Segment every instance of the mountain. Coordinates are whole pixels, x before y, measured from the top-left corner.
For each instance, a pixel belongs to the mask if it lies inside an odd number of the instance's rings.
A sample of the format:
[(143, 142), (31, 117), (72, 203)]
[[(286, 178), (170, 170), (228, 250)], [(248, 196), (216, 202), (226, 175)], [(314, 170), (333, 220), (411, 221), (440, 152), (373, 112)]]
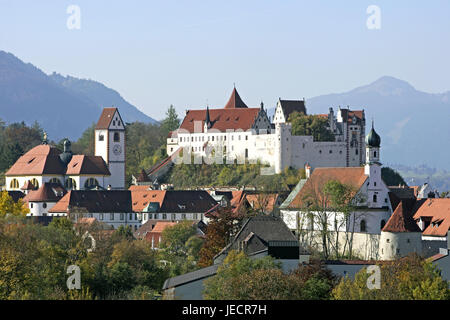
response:
[(67, 137), (73, 140), (78, 139), (86, 128), (97, 121), (103, 107), (115, 106), (119, 108), (122, 116), (126, 122), (139, 121), (149, 123), (156, 123), (156, 121), (142, 113), (137, 108), (126, 101), (115, 91), (106, 87), (100, 83), (90, 80), (82, 80), (68, 76), (64, 77), (55, 73), (49, 76), (36, 67), (29, 63), (25, 63), (10, 53), (0, 51), (0, 118), (8, 123), (25, 121), (28, 125), (37, 121), (47, 132), (50, 139), (56, 141), (62, 138)]
[(399, 163), (410, 166), (418, 166), (424, 164), (433, 167), (444, 169), (450, 169), (450, 91), (438, 94), (427, 93), (417, 90), (407, 82), (393, 77), (385, 76), (369, 84), (346, 92), (329, 94), (306, 99), (307, 114), (327, 113), (330, 107), (334, 108), (336, 113), (337, 107), (355, 109), (364, 109), (366, 117), (366, 133), (368, 133), (373, 117), (376, 131), (381, 135), (381, 142), (382, 162), (387, 165), (395, 163)]

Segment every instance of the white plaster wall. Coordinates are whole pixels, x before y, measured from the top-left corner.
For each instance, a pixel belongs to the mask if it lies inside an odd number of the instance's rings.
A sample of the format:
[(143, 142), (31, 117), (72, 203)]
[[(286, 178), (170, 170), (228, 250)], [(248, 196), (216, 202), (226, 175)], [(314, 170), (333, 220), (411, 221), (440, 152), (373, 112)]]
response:
[(407, 232), (401, 233), (381, 232), (380, 242), (379, 253), (380, 260), (391, 260), (408, 255), (410, 253), (415, 252), (419, 254), (422, 253), (422, 238), (421, 232)]

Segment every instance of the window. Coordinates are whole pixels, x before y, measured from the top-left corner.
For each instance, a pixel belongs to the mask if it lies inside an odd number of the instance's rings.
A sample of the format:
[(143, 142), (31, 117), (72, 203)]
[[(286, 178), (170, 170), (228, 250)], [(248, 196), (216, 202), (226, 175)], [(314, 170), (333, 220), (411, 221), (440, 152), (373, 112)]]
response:
[(90, 178), (86, 180), (85, 184), (85, 188), (88, 189), (92, 189), (98, 186), (99, 186), (99, 181), (98, 183), (97, 179), (93, 178)]
[(384, 221), (383, 219), (380, 224), (380, 229), (383, 229), (386, 223), (385, 219)]
[(118, 132), (115, 132), (114, 135), (114, 139), (113, 137), (114, 142), (120, 142), (120, 136)]
[(57, 178), (54, 178), (50, 179), (49, 183), (58, 184), (58, 185), (62, 185), (60, 180)]
[(373, 196), (373, 202), (376, 203), (377, 201), (377, 196), (375, 193)]
[(186, 219), (186, 214), (183, 213), (182, 215), (182, 219)]
[(163, 214), (162, 217), (162, 219), (165, 219), (163, 220), (167, 219), (167, 214)]
[(115, 126), (115, 120), (113, 120), (113, 126)]
[(14, 178), (15, 179), (12, 179), (10, 183), (10, 187), (11, 189), (15, 189), (19, 188), (19, 184), (18, 180)]
[(171, 220), (176, 220), (176, 214), (171, 214)]
[(375, 150), (374, 152), (374, 156), (376, 159), (377, 155), (377, 152)]
[(132, 214), (130, 212), (129, 216), (129, 220), (133, 220)]
[(100, 134), (102, 135), (99, 135), (99, 141), (104, 141), (104, 135)]
[(358, 155), (358, 149), (355, 149), (355, 154)]
[(329, 150), (329, 153), (332, 154), (332, 150)]
[(72, 178), (70, 178), (66, 180), (65, 185), (66, 189), (71, 190), (72, 190), (76, 189), (77, 185), (76, 187), (76, 181)]
[(46, 204), (44, 201), (43, 206), (44, 209), (47, 208), (47, 202)]
[(245, 149), (245, 158), (248, 158), (248, 149)]
[(246, 134), (245, 139), (246, 140), (248, 140), (248, 136)]
[(30, 203), (30, 208), (33, 208), (33, 203)]
[(363, 219), (360, 223), (360, 232), (366, 232), (366, 221), (364, 220)]
[(374, 181), (374, 186), (376, 186), (376, 181)]
[(35, 178), (34, 177), (31, 181), (32, 185), (33, 184), (35, 188), (39, 188), (39, 183), (37, 179)]
[(122, 212), (120, 215), (120, 220), (124, 220), (124, 215)]
[(199, 214), (195, 213), (194, 212), (193, 217), (194, 220), (198, 220), (198, 215)]
[(114, 220), (114, 215), (112, 212), (110, 215), (110, 220)]
[(99, 219), (102, 220), (104, 219), (104, 216), (102, 212), (99, 216)]

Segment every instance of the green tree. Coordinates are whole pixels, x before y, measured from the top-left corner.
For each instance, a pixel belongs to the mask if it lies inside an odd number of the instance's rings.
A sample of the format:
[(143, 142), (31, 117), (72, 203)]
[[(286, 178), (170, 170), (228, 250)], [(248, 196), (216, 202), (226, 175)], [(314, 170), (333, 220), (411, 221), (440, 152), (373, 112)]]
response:
[(407, 185), (402, 176), (396, 171), (389, 167), (382, 167), (381, 170), (381, 175), (382, 179), (388, 187), (389, 186), (396, 186), (400, 185), (407, 186)]
[(334, 141), (334, 135), (328, 128), (328, 118), (323, 117), (316, 115), (306, 115), (302, 113), (296, 112), (292, 112), (289, 117), (288, 122), (290, 122), (292, 126), (292, 135), (302, 135), (313, 136), (314, 141)]
[(168, 133), (171, 131), (178, 129), (180, 125), (180, 120), (176, 111), (173, 105), (170, 105), (166, 113), (166, 117), (162, 122), (161, 126), (161, 130), (164, 132), (166, 137), (167, 137)]

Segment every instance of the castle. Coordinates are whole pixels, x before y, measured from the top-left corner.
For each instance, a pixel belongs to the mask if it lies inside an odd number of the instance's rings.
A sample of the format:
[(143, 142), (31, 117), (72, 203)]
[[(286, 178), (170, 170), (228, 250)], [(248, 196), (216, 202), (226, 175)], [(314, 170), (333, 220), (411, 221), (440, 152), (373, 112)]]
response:
[(365, 163), (365, 117), (364, 110), (352, 110), (339, 108), (335, 116), (333, 108), (329, 108), (329, 114), (318, 115), (328, 119), (328, 128), (334, 135), (334, 141), (314, 141), (313, 136), (301, 136), (293, 135), (291, 125), (287, 120), (294, 111), (306, 114), (305, 100), (283, 100), (279, 98), (272, 123), (269, 118), (263, 104), (258, 108), (249, 108), (243, 101), (234, 87), (230, 98), (224, 108), (217, 109), (187, 110), (185, 117), (177, 130), (170, 133), (167, 142), (167, 154), (171, 156), (181, 150), (198, 158), (206, 158), (213, 155), (220, 164), (226, 157), (226, 163), (243, 163), (247, 161), (254, 164), (258, 161), (271, 166), (275, 173), (281, 173), (286, 167), (302, 168), (308, 163), (312, 168), (321, 167), (351, 167), (360, 166)]

